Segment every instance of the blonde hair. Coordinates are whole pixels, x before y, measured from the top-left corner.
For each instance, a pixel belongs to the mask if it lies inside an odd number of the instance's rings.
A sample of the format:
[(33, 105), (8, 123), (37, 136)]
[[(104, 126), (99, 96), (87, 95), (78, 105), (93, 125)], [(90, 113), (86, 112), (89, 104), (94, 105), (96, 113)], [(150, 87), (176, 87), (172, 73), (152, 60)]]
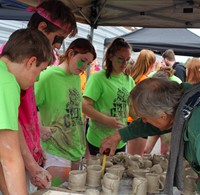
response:
[(187, 71), (186, 81), (192, 83), (200, 82), (200, 59), (198, 58), (193, 58), (189, 60), (186, 65), (186, 71), (187, 69), (186, 73)]
[(156, 61), (156, 57), (153, 51), (145, 49), (142, 49), (140, 53), (131, 71), (130, 76), (135, 80), (136, 84), (137, 82), (140, 78), (143, 75), (147, 73), (148, 73), (149, 69), (152, 68), (152, 67)]

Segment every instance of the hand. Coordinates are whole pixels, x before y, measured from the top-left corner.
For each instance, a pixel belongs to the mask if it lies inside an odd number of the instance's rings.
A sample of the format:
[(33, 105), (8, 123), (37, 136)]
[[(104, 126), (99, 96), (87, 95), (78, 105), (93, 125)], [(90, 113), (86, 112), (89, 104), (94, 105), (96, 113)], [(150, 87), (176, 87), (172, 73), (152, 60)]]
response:
[(47, 161), (46, 155), (43, 149), (41, 147), (41, 155), (38, 161), (38, 164), (43, 167), (46, 165), (46, 159)]
[(52, 135), (50, 127), (48, 127), (42, 126), (40, 129), (41, 133), (41, 137), (42, 141), (48, 141), (46, 140), (50, 139), (51, 135)]
[(105, 122), (106, 125), (110, 128), (115, 129), (119, 129), (125, 127), (125, 125), (121, 122), (121, 118), (115, 117), (111, 117), (107, 116)]
[(35, 168), (30, 171), (28, 169), (28, 173), (30, 178), (31, 183), (40, 189), (43, 189), (50, 188), (51, 184), (51, 181), (52, 177), (49, 172), (38, 165), (33, 167)]
[(99, 152), (101, 153), (99, 154), (103, 154), (103, 153), (106, 149), (110, 149), (110, 151), (109, 155), (112, 156), (114, 155), (118, 144), (121, 140), (121, 137), (118, 131), (117, 130), (114, 134), (108, 137), (103, 139), (101, 144)]

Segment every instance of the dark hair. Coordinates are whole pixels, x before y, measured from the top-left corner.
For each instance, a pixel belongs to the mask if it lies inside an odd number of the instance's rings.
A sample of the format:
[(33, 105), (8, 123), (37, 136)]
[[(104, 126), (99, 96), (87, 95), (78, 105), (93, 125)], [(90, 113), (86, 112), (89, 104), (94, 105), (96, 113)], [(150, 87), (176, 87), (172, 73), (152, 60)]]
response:
[[(69, 37), (73, 37), (77, 34), (78, 30), (77, 29), (76, 20), (74, 15), (69, 7), (67, 6), (62, 2), (58, 0), (47, 0), (36, 6), (44, 9), (50, 13), (51, 13), (51, 20), (54, 21), (59, 20), (64, 26), (66, 23), (70, 25), (70, 32)], [(60, 29), (60, 28), (50, 22), (41, 16), (36, 12), (35, 12), (30, 19), (28, 25), (29, 28), (33, 28), (37, 29), (39, 24), (44, 21), (47, 25), (46, 29), (44, 30), (48, 33), (50, 32), (54, 32)]]
[(65, 54), (60, 56), (60, 61), (59, 59), (60, 63), (61, 63), (67, 59), (68, 61), (68, 54), (70, 50), (74, 50), (72, 51), (76, 54), (75, 55), (79, 53), (84, 54), (89, 52), (90, 53), (93, 55), (93, 61), (96, 57), (96, 52), (94, 47), (90, 42), (90, 41), (84, 38), (78, 38), (71, 42), (71, 43), (68, 47), (66, 51), (65, 50)]
[(169, 49), (165, 51), (162, 55), (162, 56), (165, 60), (166, 57), (169, 61), (175, 61), (175, 54), (173, 50), (171, 49)]
[(35, 29), (31, 29), (27, 28), (28, 29), (21, 29), (17, 30), (13, 33), (12, 33), (4, 47), (1, 56), (6, 56), (9, 60), (13, 62), (20, 63), (25, 59), (29, 57), (34, 56), (37, 58), (37, 62), (36, 66), (38, 66), (43, 62), (48, 62), (49, 66), (54, 60), (54, 56), (53, 51), (48, 39), (47, 38), (43, 33)]
[(131, 50), (132, 50), (132, 49), (131, 45), (122, 38), (120, 37), (118, 38), (117, 38), (109, 45), (105, 54), (103, 62), (104, 66), (104, 67), (106, 70), (106, 77), (109, 78), (112, 72), (113, 67), (112, 64), (112, 60), (111, 62), (110, 57), (114, 56), (116, 52), (122, 48), (127, 48)]

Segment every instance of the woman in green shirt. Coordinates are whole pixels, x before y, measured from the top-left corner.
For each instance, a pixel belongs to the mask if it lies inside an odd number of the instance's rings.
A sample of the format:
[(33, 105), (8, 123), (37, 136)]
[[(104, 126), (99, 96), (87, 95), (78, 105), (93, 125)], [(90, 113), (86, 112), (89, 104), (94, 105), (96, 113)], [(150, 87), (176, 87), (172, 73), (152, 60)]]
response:
[[(118, 129), (127, 124), (127, 120), (128, 112), (129, 111), (127, 102), (128, 96), (135, 84), (132, 78), (124, 73), (125, 69), (128, 64), (131, 57), (132, 47), (122, 38), (116, 38), (111, 44), (108, 48), (105, 55), (104, 62), (104, 69), (98, 72), (93, 73), (89, 78), (89, 80), (87, 81), (83, 96), (84, 97), (83, 106), (83, 111), (86, 115), (90, 117), (89, 126), (87, 133), (87, 139), (90, 152), (91, 155), (95, 155), (99, 153), (99, 149), (102, 139), (114, 133), (116, 129)], [(125, 151), (125, 142), (121, 141), (117, 147), (118, 151)]]

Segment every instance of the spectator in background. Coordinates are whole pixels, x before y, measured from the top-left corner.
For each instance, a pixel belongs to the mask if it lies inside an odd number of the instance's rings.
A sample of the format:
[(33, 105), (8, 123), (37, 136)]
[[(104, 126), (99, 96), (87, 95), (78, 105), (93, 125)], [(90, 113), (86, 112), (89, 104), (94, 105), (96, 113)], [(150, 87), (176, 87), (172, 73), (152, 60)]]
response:
[(139, 55), (138, 56), (136, 61), (130, 72), (130, 76), (134, 79), (135, 83), (137, 84), (143, 80), (147, 78), (149, 73), (154, 70), (154, 65), (156, 61), (156, 57), (154, 52), (150, 50), (146, 49), (142, 49), (144, 50), (141, 50)]
[[(98, 61), (99, 60), (95, 59), (90, 66), (91, 67), (87, 67), (90, 69), (88, 72), (88, 69), (84, 71), (84, 72), (80, 74), (81, 80), (81, 85), (82, 91), (83, 93), (86, 85), (87, 80), (89, 77), (91, 75), (95, 72), (97, 72), (101, 70), (99, 66), (100, 66)], [(90, 75), (89, 76), (87, 75), (88, 73), (89, 72)]]
[(161, 67), (165, 67), (167, 65), (162, 64), (162, 62), (158, 61), (156, 61), (154, 65), (154, 70), (151, 72), (159, 70)]
[[(114, 133), (118, 129), (122, 127), (127, 125), (128, 109), (127, 99), (129, 95), (129, 93), (135, 85), (133, 79), (129, 76), (124, 74), (125, 69), (128, 64), (131, 57), (132, 47), (122, 38), (116, 38), (110, 45), (107, 50), (105, 54), (104, 61), (104, 69), (100, 71), (93, 73), (89, 78), (86, 84), (86, 87), (83, 95), (84, 99), (83, 104), (83, 113), (87, 115), (90, 119), (89, 123), (89, 127), (87, 133), (87, 138), (90, 155), (95, 155), (99, 153), (99, 149), (102, 139)], [(122, 141), (118, 145), (117, 152), (121, 151), (125, 151), (126, 143)]]
[(171, 49), (169, 49), (165, 51), (162, 56), (163, 58), (163, 60), (166, 65), (167, 66), (171, 67), (175, 70), (175, 74), (174, 75), (181, 79), (182, 82), (185, 82), (186, 80), (186, 69), (183, 64), (175, 61), (175, 54), (173, 50)]
[[(132, 59), (130, 59), (130, 61), (126, 68), (124, 72), (126, 75), (130, 75), (131, 70), (133, 67), (135, 63), (136, 62)], [(129, 123), (133, 122), (133, 118), (130, 116), (128, 116), (127, 120), (127, 124), (131, 124)]]
[(198, 58), (193, 58), (189, 60), (186, 64), (186, 81), (190, 83), (193, 83), (200, 82), (200, 59)]
[[(153, 51), (145, 49), (142, 49), (134, 65), (130, 70), (130, 74), (129, 74), (134, 80), (136, 84), (140, 83), (143, 80), (147, 78), (148, 78), (148, 74), (153, 70), (154, 70), (154, 66), (156, 61), (156, 57)], [(136, 154), (143, 155), (146, 144), (147, 139), (146, 137), (144, 138), (139, 138), (132, 140), (128, 141), (127, 147), (127, 151), (128, 153), (133, 155)], [(142, 132), (142, 129), (141, 130)]]
[(182, 83), (181, 79), (174, 75), (175, 71), (172, 67), (166, 67), (168, 66), (164, 67), (163, 66), (161, 67), (156, 71), (151, 72), (148, 76), (149, 77), (155, 77), (159, 78), (157, 77), (165, 78), (170, 79), (168, 80), (179, 82), (177, 83)]
[(124, 71), (124, 72), (126, 75), (130, 75), (132, 69), (135, 63), (136, 62), (132, 59), (130, 59), (130, 61), (125, 70)]

